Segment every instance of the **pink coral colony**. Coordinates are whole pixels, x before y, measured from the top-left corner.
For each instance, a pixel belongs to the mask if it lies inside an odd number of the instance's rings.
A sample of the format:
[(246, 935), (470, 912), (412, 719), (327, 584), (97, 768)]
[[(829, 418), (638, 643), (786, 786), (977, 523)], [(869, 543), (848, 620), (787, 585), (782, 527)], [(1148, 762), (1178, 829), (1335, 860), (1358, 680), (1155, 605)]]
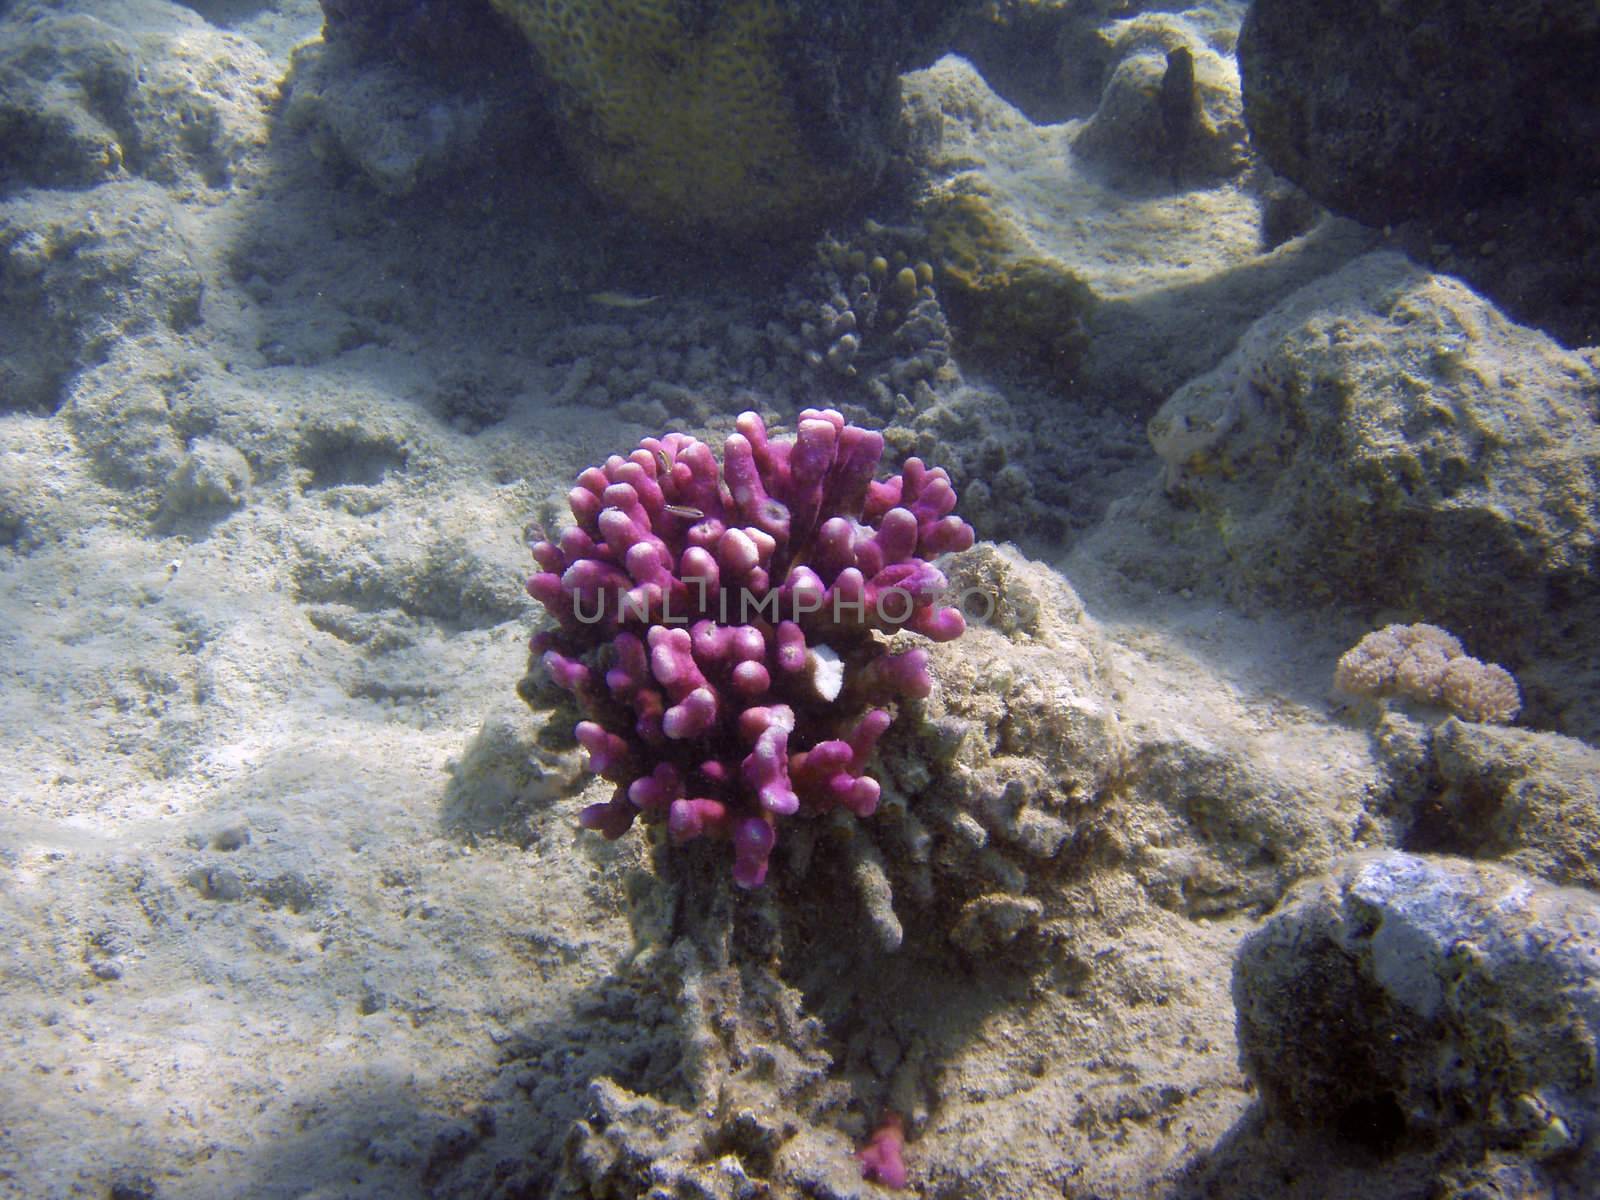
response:
[(526, 585), (560, 626), (536, 636), (531, 647), (553, 681), (574, 694), (585, 718), (575, 727), (591, 771), (618, 785), (610, 800), (584, 809), (580, 823), (614, 840), (639, 820), (665, 823), (674, 844), (706, 836), (731, 842), (735, 882), (750, 889), (764, 881), (780, 818), (843, 808), (862, 818), (875, 812), (880, 790), (865, 764), (892, 717), (877, 703), (930, 693), (926, 650), (889, 651), (884, 635), (905, 628), (936, 641), (952, 640), (965, 630), (960, 611), (935, 603), (947, 581), (930, 559), (972, 546), (974, 530), (953, 513), (957, 498), (946, 473), (911, 457), (894, 477), (875, 482), (883, 435), (849, 424), (833, 410), (805, 410), (793, 440), (771, 440), (758, 414), (745, 412), (725, 442), (720, 466), (710, 446), (680, 432), (643, 440), (633, 453), (582, 472), (568, 498), (576, 525), (531, 547), (540, 570)]

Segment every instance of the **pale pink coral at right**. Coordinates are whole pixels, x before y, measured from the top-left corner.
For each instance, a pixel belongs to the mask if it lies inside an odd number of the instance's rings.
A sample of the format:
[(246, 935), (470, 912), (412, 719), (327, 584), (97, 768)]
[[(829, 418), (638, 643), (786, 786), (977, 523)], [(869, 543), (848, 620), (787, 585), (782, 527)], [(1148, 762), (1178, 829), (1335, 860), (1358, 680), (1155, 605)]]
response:
[(1335, 687), (1349, 694), (1372, 697), (1396, 696), (1421, 703), (1443, 706), (1465, 720), (1504, 723), (1513, 720), (1522, 706), (1516, 680), (1502, 667), (1467, 656), (1459, 640), (1439, 627), (1422, 623), (1411, 625), (1391, 625), (1367, 635), (1339, 659), (1334, 678)]
[(1420, 701), (1440, 703), (1442, 683), (1448, 664), (1465, 653), (1458, 640), (1444, 630), (1432, 625), (1397, 626), (1404, 649), (1394, 666), (1394, 688), (1398, 693)]
[(1443, 704), (1465, 720), (1494, 723), (1508, 723), (1516, 718), (1521, 706), (1520, 692), (1514, 677), (1500, 665), (1483, 663), (1474, 658), (1463, 657), (1453, 660), (1446, 669), (1441, 688)]
[(1377, 696), (1394, 683), (1395, 664), (1404, 651), (1404, 646), (1392, 630), (1404, 627), (1391, 626), (1366, 635), (1339, 659), (1335, 672), (1334, 684), (1340, 690), (1353, 695)]

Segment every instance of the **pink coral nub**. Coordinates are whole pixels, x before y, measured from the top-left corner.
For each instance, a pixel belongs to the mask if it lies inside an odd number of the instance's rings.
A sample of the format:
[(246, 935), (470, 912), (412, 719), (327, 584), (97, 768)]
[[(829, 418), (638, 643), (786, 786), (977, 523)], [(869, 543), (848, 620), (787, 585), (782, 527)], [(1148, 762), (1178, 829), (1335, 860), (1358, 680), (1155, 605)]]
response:
[(900, 1115), (886, 1111), (881, 1122), (869, 1138), (867, 1144), (854, 1155), (860, 1163), (863, 1178), (871, 1182), (877, 1182), (888, 1188), (899, 1189), (907, 1185), (908, 1175), (904, 1160), (904, 1125)]

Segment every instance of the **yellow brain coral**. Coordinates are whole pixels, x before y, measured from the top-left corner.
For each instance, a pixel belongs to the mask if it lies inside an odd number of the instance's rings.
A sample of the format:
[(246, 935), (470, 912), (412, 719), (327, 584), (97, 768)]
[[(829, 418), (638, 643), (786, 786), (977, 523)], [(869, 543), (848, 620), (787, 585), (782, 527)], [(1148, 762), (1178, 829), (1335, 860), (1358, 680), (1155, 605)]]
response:
[(686, 234), (713, 232), (739, 236), (805, 223), (838, 196), (850, 175), (816, 160), (802, 137), (802, 126), (778, 63), (788, 19), (776, 0), (730, 0), (719, 5), (688, 5), (662, 0), (492, 0), (526, 34), (555, 90), (565, 143), (593, 188), (605, 198), (663, 228)]

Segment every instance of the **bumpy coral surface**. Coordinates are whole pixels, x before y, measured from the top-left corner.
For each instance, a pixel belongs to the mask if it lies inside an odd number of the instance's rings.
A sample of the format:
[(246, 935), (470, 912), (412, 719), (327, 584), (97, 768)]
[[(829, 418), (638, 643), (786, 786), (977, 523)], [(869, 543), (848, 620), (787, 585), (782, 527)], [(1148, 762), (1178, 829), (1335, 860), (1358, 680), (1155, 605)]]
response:
[(776, 0), (742, 0), (712, 7), (709, 17), (700, 8), (663, 3), (592, 4), (562, 0), (493, 0), (526, 34), (555, 86), (566, 144), (599, 194), (657, 224), (743, 234), (813, 216), (822, 198), (837, 195), (850, 179), (849, 171), (820, 162), (810, 151), (789, 91), (778, 49), (790, 32), (788, 18)]
[(553, 681), (575, 694), (586, 716), (575, 728), (593, 772), (618, 785), (611, 799), (583, 810), (581, 824), (614, 839), (635, 821), (665, 822), (675, 844), (706, 836), (733, 841), (735, 882), (753, 888), (764, 881), (779, 818), (844, 808), (863, 818), (875, 812), (880, 785), (864, 771), (872, 749), (893, 718), (879, 703), (930, 692), (926, 649), (889, 650), (889, 638), (903, 629), (942, 642), (964, 631), (962, 613), (936, 602), (947, 581), (930, 559), (972, 546), (973, 530), (952, 512), (957, 500), (946, 473), (909, 458), (900, 474), (875, 482), (884, 439), (829, 410), (805, 410), (793, 441), (772, 441), (757, 413), (742, 413), (719, 461), (709, 446), (681, 432), (644, 440), (632, 454), (583, 471), (568, 498), (576, 525), (532, 547), (541, 570), (527, 587), (560, 625), (534, 638), (533, 649)]
[[(821, 379), (836, 386), (850, 380), (888, 401), (895, 393), (911, 393), (919, 381), (949, 376), (951, 332), (932, 285), (935, 273), (927, 261), (915, 261), (897, 246), (889, 254), (875, 253), (829, 238), (820, 241), (816, 260), (785, 310), (795, 326), (792, 332), (769, 325), (769, 335), (780, 349), (800, 357)], [(867, 221), (868, 237), (878, 230), (887, 242), (901, 231)]]
[(1503, 668), (1466, 655), (1458, 639), (1444, 630), (1430, 624), (1391, 625), (1367, 635), (1340, 659), (1335, 672), (1335, 686), (1353, 695), (1376, 696), (1397, 695), (1423, 703), (1439, 705), (1470, 721), (1506, 723), (1514, 719), (1522, 706), (1517, 681)]

